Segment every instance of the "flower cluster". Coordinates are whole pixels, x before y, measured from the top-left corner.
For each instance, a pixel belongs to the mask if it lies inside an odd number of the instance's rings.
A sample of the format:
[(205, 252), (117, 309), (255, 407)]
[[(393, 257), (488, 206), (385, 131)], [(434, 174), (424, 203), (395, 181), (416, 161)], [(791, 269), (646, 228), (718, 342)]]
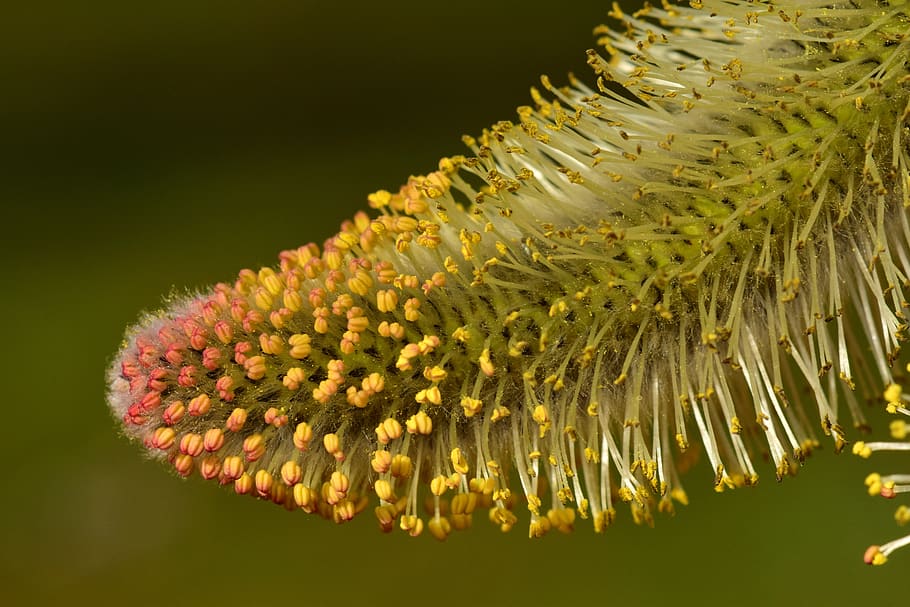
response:
[[(619, 30), (600, 28), (602, 52), (589, 52), (596, 87), (575, 80), (559, 89), (546, 80), (514, 122), (504, 121), (465, 141), (471, 154), (444, 158), (430, 174), (412, 177), (398, 192), (379, 191), (368, 197), (373, 213), (359, 213), (323, 244), (281, 252), (278, 266), (240, 272), (237, 278), (147, 317), (130, 332), (109, 374), (109, 403), (125, 430), (184, 476), (195, 474), (248, 494), (343, 523), (372, 504), (381, 529), (442, 537), (472, 524), (472, 511), (481, 508), (505, 531), (527, 510), (530, 536), (572, 529), (578, 519), (589, 519), (598, 532), (614, 519), (616, 503), (627, 503), (638, 523), (687, 500), (679, 480), (679, 453), (700, 447), (710, 461), (717, 490), (756, 483), (762, 456), (770, 459), (777, 478), (792, 473), (825, 433), (839, 450), (847, 441), (837, 404), (845, 401), (855, 424), (864, 423), (853, 388), (890, 380), (890, 364), (904, 335), (905, 291), (910, 270), (910, 193), (907, 119), (910, 114), (910, 9), (905, 2), (745, 2), (731, 1), (645, 8), (630, 16), (613, 7)], [(878, 377), (855, 377), (851, 359), (872, 350)], [(812, 399), (789, 398), (807, 388)]]
[[(875, 452), (887, 451), (910, 452), (910, 443), (907, 439), (910, 434), (910, 424), (900, 418), (892, 421), (889, 428), (894, 442), (856, 442), (853, 446), (853, 453), (867, 459)], [(896, 474), (884, 476), (875, 472), (868, 475), (865, 482), (870, 495), (892, 499), (901, 493), (910, 492), (910, 474)], [(880, 546), (872, 545), (865, 551), (864, 560), (867, 564), (881, 565), (887, 562), (888, 556), (899, 548), (910, 545), (910, 534)], [(887, 386), (883, 396), (889, 413), (897, 415), (910, 416), (910, 411), (907, 407), (910, 397), (904, 394), (901, 386), (895, 382)], [(894, 518), (899, 525), (906, 525), (910, 520), (910, 507), (900, 504), (895, 513)], [(910, 363), (906, 369), (910, 373)]]

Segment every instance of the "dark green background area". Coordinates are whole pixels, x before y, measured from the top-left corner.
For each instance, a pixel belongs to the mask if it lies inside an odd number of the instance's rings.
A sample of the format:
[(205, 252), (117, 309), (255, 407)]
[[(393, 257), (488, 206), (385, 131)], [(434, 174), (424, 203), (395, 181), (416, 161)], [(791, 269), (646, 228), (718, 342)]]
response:
[(2, 429), (3, 469), (1, 599), (6, 605), (207, 605), (472, 604), (740, 605), (903, 604), (910, 554), (899, 554), (885, 568), (865, 568), (860, 559), (867, 544), (899, 535), (890, 515), (896, 505), (867, 497), (861, 481), (871, 467), (847, 454), (835, 458), (829, 448), (813, 457), (800, 477), (777, 485), (767, 463), (759, 487), (716, 496), (704, 464), (686, 478), (692, 504), (651, 529), (635, 527), (624, 508), (615, 526), (599, 537), (581, 520), (575, 534), (529, 541), (520, 525), (506, 536), (477, 514), (472, 532), (456, 534), (447, 542), (378, 533), (369, 513), (344, 527), (234, 495), (197, 479), (181, 481), (120, 436), (104, 402), (104, 374), (126, 327), (168, 294), (231, 279), (241, 267), (273, 263), (279, 250), (326, 237), (377, 188), (394, 189), (411, 174), (432, 170), (439, 156), (464, 152), (458, 137), (513, 114), (542, 72), (561, 82), (569, 69), (586, 76), (583, 52), (593, 44), (591, 27), (605, 20), (610, 3), (496, 2), (470, 0), (457, 3), (243, 2), (72, 3), (50, 10), (6, 5), (0, 26), (0, 183), (3, 270)]

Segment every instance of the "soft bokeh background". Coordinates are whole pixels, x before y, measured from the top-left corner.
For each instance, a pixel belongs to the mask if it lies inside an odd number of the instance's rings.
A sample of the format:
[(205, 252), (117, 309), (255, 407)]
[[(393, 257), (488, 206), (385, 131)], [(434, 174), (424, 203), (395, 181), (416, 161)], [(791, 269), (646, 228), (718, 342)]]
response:
[(114, 605), (403, 604), (465, 605), (522, 604), (828, 605), (902, 603), (910, 554), (899, 554), (886, 568), (866, 568), (859, 559), (866, 545), (899, 534), (890, 516), (895, 505), (867, 497), (861, 482), (869, 468), (851, 456), (819, 453), (800, 477), (777, 486), (768, 465), (760, 487), (716, 496), (704, 465), (687, 478), (693, 504), (651, 529), (634, 527), (626, 511), (604, 536), (595, 536), (583, 521), (574, 536), (528, 541), (521, 529), (504, 536), (478, 515), (472, 532), (454, 535), (447, 543), (378, 534), (369, 514), (344, 528), (244, 498), (198, 480), (181, 481), (120, 437), (104, 403), (104, 373), (126, 327), (165, 294), (232, 278), (241, 267), (272, 263), (278, 250), (325, 237), (375, 189), (396, 187), (411, 173), (431, 171), (440, 155), (462, 152), (459, 136), (513, 115), (540, 74), (584, 73), (584, 50), (592, 45), (591, 27), (607, 18), (608, 2), (559, 3), (464, 0), (458, 3), (246, 2), (65, 3), (58, 7), (7, 4), (0, 26), (0, 182), (3, 260), (2, 441), (5, 480), (0, 510), (2, 602), (6, 605)]

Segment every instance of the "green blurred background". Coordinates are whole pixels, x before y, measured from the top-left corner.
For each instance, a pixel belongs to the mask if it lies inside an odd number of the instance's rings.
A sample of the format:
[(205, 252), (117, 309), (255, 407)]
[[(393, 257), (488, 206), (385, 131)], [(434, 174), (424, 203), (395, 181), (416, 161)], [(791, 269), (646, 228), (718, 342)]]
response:
[(173, 290), (193, 289), (233, 277), (240, 268), (273, 263), (279, 250), (326, 237), (377, 188), (396, 188), (409, 174), (432, 170), (439, 156), (463, 151), (458, 137), (513, 114), (542, 72), (561, 82), (569, 69), (585, 76), (584, 50), (593, 44), (591, 28), (606, 19), (609, 3), (464, 0), (457, 3), (178, 2), (6, 5), (0, 28), (0, 191), (3, 208), (4, 335), (3, 453), (6, 473), (1, 507), (3, 604), (131, 605), (386, 604), (560, 604), (791, 605), (902, 604), (910, 554), (898, 554), (887, 567), (871, 569), (860, 562), (866, 545), (898, 535), (891, 516), (894, 504), (867, 497), (861, 481), (870, 468), (851, 456), (820, 452), (798, 478), (776, 485), (769, 465), (759, 487), (716, 496), (704, 465), (687, 477), (692, 505), (652, 529), (634, 527), (626, 510), (604, 536), (595, 536), (583, 521), (574, 534), (529, 541), (520, 528), (504, 536), (478, 515), (471, 533), (456, 534), (446, 543), (378, 533), (370, 516), (343, 527), (233, 495), (199, 480), (181, 481), (121, 437), (104, 403), (104, 373), (127, 325)]

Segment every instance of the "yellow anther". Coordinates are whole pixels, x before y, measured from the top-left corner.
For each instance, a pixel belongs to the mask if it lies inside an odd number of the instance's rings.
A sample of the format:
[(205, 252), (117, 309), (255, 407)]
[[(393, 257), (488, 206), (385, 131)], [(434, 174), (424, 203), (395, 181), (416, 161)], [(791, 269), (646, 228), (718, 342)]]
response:
[(392, 458), (390, 469), (392, 476), (398, 478), (407, 478), (411, 475), (413, 467), (412, 460), (408, 455), (398, 454)]
[(375, 430), (376, 435), (379, 442), (384, 445), (388, 444), (389, 442), (398, 438), (402, 435), (402, 427), (400, 423), (393, 418), (388, 418), (380, 423)]
[(345, 458), (345, 456), (342, 450), (340, 437), (334, 433), (326, 433), (323, 438), (323, 445), (326, 451), (336, 459), (336, 460), (341, 461)]
[(681, 451), (686, 451), (689, 446), (685, 436), (681, 433), (677, 433), (675, 438), (678, 446)]
[(440, 390), (438, 386), (434, 385), (429, 388), (421, 390), (415, 395), (415, 401), (421, 404), (431, 404), (440, 405), (442, 402), (442, 398)]
[(169, 450), (173, 445), (176, 438), (176, 433), (174, 429), (169, 427), (159, 427), (154, 431), (152, 439), (152, 446), (161, 450)]
[(258, 460), (265, 453), (265, 441), (263, 435), (256, 433), (247, 437), (242, 444), (242, 450), (244, 451), (246, 459), (251, 462)]
[(865, 478), (864, 483), (867, 487), (870, 496), (877, 496), (881, 494), (883, 483), (880, 474), (872, 472)]
[(470, 337), (470, 334), (467, 327), (463, 326), (459, 327), (453, 331), (452, 336), (456, 341), (464, 343), (468, 341)]
[[(572, 508), (557, 508), (551, 509), (547, 512), (547, 517), (553, 527), (563, 533), (568, 533), (573, 530), (576, 517), (576, 511)], [(582, 514), (582, 518), (586, 518), (586, 507)]]
[(382, 531), (387, 533), (393, 530), (395, 518), (397, 516), (397, 512), (394, 506), (386, 503), (375, 508), (374, 511)]
[(369, 290), (373, 285), (373, 281), (372, 277), (368, 271), (362, 268), (358, 268), (348, 280), (347, 283), (348, 288), (354, 293), (361, 296), (365, 296), (369, 294)]
[(899, 405), (901, 402), (902, 394), (902, 390), (901, 386), (895, 383), (891, 383), (886, 388), (883, 395), (886, 402), (893, 405)]
[(320, 381), (319, 387), (314, 389), (312, 394), (314, 399), (315, 400), (323, 404), (327, 404), (333, 395), (337, 393), (339, 387), (339, 383), (331, 379)]
[(293, 485), (292, 494), (295, 504), (306, 512), (311, 512), (315, 511), (318, 498), (317, 494), (314, 490), (299, 483)]
[(407, 321), (414, 322), (420, 318), (420, 314), (419, 310), (421, 303), (417, 298), (409, 298), (404, 304), (405, 317)]
[(394, 233), (400, 235), (398, 236), (409, 234), (417, 230), (418, 224), (417, 220), (411, 217), (397, 216), (399, 217), (391, 218), (387, 227)]
[(451, 489), (455, 489), (460, 486), (463, 476), (461, 473), (455, 472), (446, 477), (446, 484), (447, 488)]
[(598, 452), (593, 449), (589, 447), (584, 448), (584, 453), (586, 461), (590, 463), (599, 463), (600, 458)]
[(423, 376), (428, 380), (434, 382), (438, 382), (442, 381), (447, 377), (447, 373), (442, 367), (438, 366), (431, 367), (425, 367), (424, 369)]
[(293, 441), (296, 448), (301, 451), (306, 451), (313, 436), (313, 431), (307, 422), (300, 422), (296, 427), (293, 436)]
[(500, 466), (497, 461), (493, 460), (486, 461), (486, 466), (488, 470), (491, 475), (498, 478), (500, 474)]
[[(173, 425), (179, 422), (186, 415), (186, 407), (182, 401), (177, 400), (170, 403), (166, 408), (162, 415), (163, 417), (163, 421), (168, 425)], [(231, 382), (230, 378), (227, 379)]]
[(548, 315), (552, 318), (558, 315), (562, 314), (566, 312), (568, 308), (564, 300), (560, 300), (555, 303), (551, 305)]
[(452, 171), (447, 170), (449, 165), (444, 166), (440, 160), (438, 171), (433, 171), (427, 175), (424, 184), (424, 192), (427, 197), (432, 198), (437, 198), (443, 195), (451, 186), (451, 181), (447, 175)]
[(406, 425), (408, 433), (412, 434), (429, 435), (432, 431), (432, 419), (422, 410), (412, 416), (407, 420)]
[(284, 349), (284, 343), (280, 336), (276, 335), (269, 335), (263, 332), (259, 337), (260, 347), (261, 351), (266, 354), (277, 355), (283, 353)]
[(893, 420), (889, 426), (890, 432), (892, 437), (898, 440), (902, 440), (906, 439), (910, 430), (907, 423), (903, 420)]
[(356, 307), (347, 312), (348, 319), (347, 326), (348, 331), (355, 333), (363, 333), (369, 326), (369, 320), (366, 316), (362, 315), (363, 312), (361, 308)]
[(501, 420), (511, 415), (510, 410), (504, 406), (500, 405), (495, 407), (491, 415), (491, 421), (496, 422)]
[(517, 518), (514, 513), (503, 507), (497, 506), (489, 510), (489, 517), (491, 521), (499, 526), (502, 532), (509, 532), (517, 521)]
[(396, 290), (392, 289), (382, 290), (377, 292), (377, 307), (380, 312), (391, 312), (395, 310), (398, 304), (398, 294)]
[(354, 306), (354, 301), (350, 294), (344, 293), (340, 293), (332, 303), (331, 313), (339, 316), (344, 314)]
[(252, 490), (254, 486), (254, 482), (252, 477), (247, 472), (243, 472), (234, 482), (234, 489), (236, 493), (242, 495), (249, 494)]
[(417, 239), (418, 244), (429, 249), (434, 249), (438, 247), (442, 240), (437, 231), (427, 231), (420, 234)]
[(372, 193), (367, 196), (368, 203), (371, 208), (380, 209), (390, 204), (392, 196), (387, 190), (380, 190), (379, 191)]
[(272, 268), (264, 267), (258, 272), (258, 281), (267, 291), (271, 296), (277, 296), (283, 289), (283, 285), (281, 280)]
[(303, 299), (300, 293), (295, 290), (288, 289), (284, 292), (282, 301), (283, 305), (292, 312), (299, 312), (303, 306)]
[(246, 372), (246, 376), (251, 380), (256, 381), (265, 377), (267, 369), (265, 360), (263, 356), (257, 355), (248, 358), (244, 361), (243, 366)]
[(445, 266), (446, 271), (452, 274), (457, 274), (459, 271), (458, 265), (451, 256), (447, 256), (443, 263), (444, 268)]
[(487, 496), (491, 495), (495, 487), (495, 480), (492, 478), (472, 478), (469, 482), (469, 490), (474, 494), (487, 495)]
[(510, 344), (508, 352), (509, 356), (515, 358), (522, 356), (529, 348), (529, 343), (526, 341), (518, 341)]
[(544, 438), (547, 432), (550, 428), (552, 424), (547, 407), (541, 404), (535, 407), (532, 414), (532, 418), (539, 426), (539, 434), (540, 438)]
[(349, 232), (342, 232), (336, 236), (332, 243), (339, 251), (347, 251), (352, 247), (357, 246), (359, 239), (353, 234)]
[(419, 348), (417, 344), (410, 343), (406, 345), (402, 350), (396, 363), (397, 368), (402, 371), (410, 371), (413, 367), (412, 362), (419, 354)]
[(436, 335), (424, 335), (421, 341), (417, 343), (419, 354), (424, 355), (431, 353), (441, 344), (441, 340)]
[(438, 540), (442, 541), (446, 539), (451, 532), (452, 526), (448, 519), (444, 517), (435, 518), (435, 517), (430, 520), (427, 526), (431, 534)]
[(374, 490), (379, 499), (388, 502), (394, 502), (397, 498), (394, 493), (391, 483), (387, 480), (383, 479), (379, 479), (374, 484)]
[(864, 555), (864, 561), (866, 564), (877, 565), (882, 565), (887, 562), (887, 558), (881, 551), (879, 546), (873, 545), (867, 549)]
[(254, 484), (258, 495), (264, 497), (269, 495), (271, 491), (273, 482), (274, 480), (271, 474), (265, 469), (260, 469), (255, 473), (254, 480)]
[(423, 521), (415, 515), (402, 515), (400, 522), (400, 528), (405, 531), (406, 531), (413, 537), (417, 537), (422, 533), (424, 525)]
[(450, 452), (450, 459), (454, 470), (461, 474), (467, 474), (468, 470), (468, 466), (467, 461), (461, 449), (456, 447)]
[(337, 270), (342, 267), (344, 255), (342, 251), (336, 248), (324, 251), (322, 258), (326, 265), (331, 270)]
[(373, 470), (380, 474), (384, 474), (389, 471), (392, 461), (392, 456), (390, 452), (385, 450), (379, 450), (374, 453), (371, 462), (371, 466)]
[(539, 515), (539, 510), (541, 503), (541, 499), (537, 495), (531, 494), (526, 497), (528, 502), (527, 506), (530, 512), (531, 512), (535, 515)]
[(484, 348), (478, 360), (481, 370), (487, 377), (492, 377), (494, 373), (495, 368), (490, 358), (489, 348)]
[(460, 404), (463, 409), (465, 417), (471, 418), (482, 410), (483, 404), (482, 400), (473, 398), (466, 396), (462, 396)]
[(349, 490), (350, 482), (346, 475), (339, 471), (332, 472), (329, 483), (336, 493), (342, 496), (345, 496)]
[(398, 274), (392, 283), (399, 289), (415, 289), (419, 286), (419, 281), (416, 275), (412, 275)]
[(299, 464), (298, 464), (292, 460), (288, 460), (281, 466), (280, 474), (284, 483), (288, 486), (292, 486), (299, 482), (302, 476), (302, 470)]
[(330, 482), (324, 482), (321, 488), (321, 496), (324, 503), (333, 506), (338, 504), (344, 500), (346, 496), (342, 493), (339, 493)]
[[(417, 215), (426, 213), (428, 209), (426, 201), (415, 192), (408, 196), (405, 200), (404, 212), (413, 215)], [(418, 224), (430, 223), (423, 220), (418, 223)]]
[(293, 358), (298, 359), (303, 359), (310, 355), (311, 349), (311, 339), (309, 335), (305, 334), (293, 334), (288, 339), (288, 343), (291, 347), (288, 354)]
[(385, 386), (385, 380), (381, 374), (374, 372), (362, 380), (362, 389), (369, 394), (375, 394), (383, 391)]
[(205, 434), (202, 438), (202, 445), (204, 449), (210, 453), (217, 451), (224, 446), (224, 431), (220, 428), (209, 428), (205, 433)]
[(323, 334), (327, 333), (329, 328), (328, 319), (330, 312), (328, 308), (324, 306), (320, 306), (313, 309), (312, 315), (314, 318), (313, 329), (316, 333)]
[(443, 475), (438, 475), (431, 480), (430, 485), (431, 493), (436, 496), (440, 496), (444, 494), (447, 489), (447, 478)]
[(348, 388), (346, 395), (346, 401), (351, 405), (360, 408), (365, 408), (369, 403), (369, 394), (362, 390), (358, 390), (356, 387), (352, 386)]
[(254, 302), (257, 308), (263, 311), (267, 311), (271, 310), (274, 300), (273, 296), (263, 287), (258, 287), (254, 293)]
[(403, 354), (399, 354), (398, 359), (395, 363), (395, 368), (402, 372), (409, 371), (415, 367), (411, 363), (411, 359)]
[(345, 365), (343, 360), (337, 359), (329, 360), (326, 366), (327, 374), (329, 379), (340, 384), (344, 382)]
[(447, 282), (447, 278), (445, 273), (441, 272), (435, 272), (431, 277), (431, 278), (425, 281), (424, 288), (426, 290), (431, 287), (440, 288), (446, 286)]
[(290, 367), (282, 380), (283, 385), (288, 389), (294, 391), (298, 390), (306, 379), (307, 375), (303, 368), (297, 367)]
[[(582, 519), (589, 519), (590, 504), (589, 499), (583, 498), (578, 505), (578, 513)], [(571, 519), (574, 523), (575, 511), (571, 509), (563, 509), (563, 511), (571, 511)]]
[(529, 538), (538, 538), (542, 537), (549, 532), (552, 526), (548, 518), (533, 518), (529, 526)]
[(858, 455), (864, 458), (868, 458), (871, 456), (872, 452), (871, 448), (867, 446), (864, 441), (858, 441), (853, 444), (852, 450), (853, 454)]
[(403, 326), (396, 322), (394, 322), (389, 325), (389, 336), (396, 340), (400, 340), (404, 339), (405, 335), (405, 330)]
[(357, 512), (357, 505), (349, 499), (343, 499), (333, 506), (332, 517), (334, 522), (339, 524), (353, 519)]
[(468, 515), (472, 514), (477, 505), (479, 492), (466, 494), (460, 493), (452, 498), (450, 506), (452, 515)]
[(227, 481), (238, 479), (244, 472), (244, 464), (242, 458), (238, 456), (229, 456), (224, 459), (222, 469), (222, 473), (224, 476)]

